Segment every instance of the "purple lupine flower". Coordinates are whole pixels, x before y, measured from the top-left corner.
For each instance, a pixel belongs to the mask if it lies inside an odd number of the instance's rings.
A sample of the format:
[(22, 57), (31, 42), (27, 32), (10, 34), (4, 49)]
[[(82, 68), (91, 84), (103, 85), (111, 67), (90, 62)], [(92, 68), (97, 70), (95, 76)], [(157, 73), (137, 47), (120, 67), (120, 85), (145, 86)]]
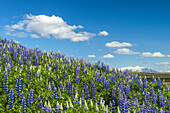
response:
[(79, 84), (79, 77), (76, 77), (76, 79), (75, 83)]
[(96, 82), (94, 86), (93, 84), (92, 95), (92, 97), (94, 100), (97, 93), (97, 85)]
[(93, 77), (92, 80), (90, 83), (90, 87), (93, 87)]
[(57, 99), (57, 90), (58, 89), (54, 88), (55, 90), (53, 92), (53, 99)]
[(148, 87), (147, 82), (147, 80), (146, 75), (143, 82), (144, 86), (144, 88), (147, 88)]
[(131, 91), (129, 86), (128, 84), (125, 88), (125, 89), (126, 94), (129, 98), (130, 94)]
[(86, 98), (88, 101), (89, 97), (89, 90), (88, 85), (85, 85), (85, 89), (84, 87), (85, 90)]
[(101, 80), (104, 85), (105, 80), (105, 76), (102, 75)]
[(70, 81), (69, 84), (69, 94), (72, 94), (72, 86)]
[(134, 80), (131, 79), (130, 82), (130, 88), (133, 89), (134, 89)]
[(147, 95), (146, 93), (146, 98), (149, 103), (150, 99), (150, 94), (149, 91)]
[(114, 99), (116, 91), (116, 88), (113, 88), (112, 93), (112, 98)]
[(63, 78), (65, 78), (66, 80), (67, 76), (67, 72), (65, 71)]
[(155, 106), (156, 106), (157, 100), (157, 94), (153, 94), (152, 97), (153, 100), (152, 101), (154, 105)]
[(106, 86), (105, 84), (106, 87), (106, 90), (109, 89), (109, 80), (106, 80), (105, 82)]
[(152, 83), (156, 83), (154, 82), (156, 81), (154, 76), (152, 76)]
[(21, 101), (21, 106), (22, 110), (21, 113), (26, 113), (26, 100), (24, 96), (23, 97)]
[(41, 99), (38, 105), (39, 108), (43, 107), (43, 103)]
[(162, 90), (161, 89), (161, 80), (162, 79), (158, 78), (158, 89)]
[(109, 64), (107, 64), (106, 69), (106, 74), (110, 73), (109, 72)]
[(9, 92), (9, 100), (8, 101), (9, 109), (12, 109), (14, 101), (14, 92), (12, 88), (11, 89)]
[(82, 90), (81, 97), (82, 98), (84, 98), (84, 90)]
[[(6, 92), (6, 88), (8, 90), (8, 86), (6, 83), (8, 83), (8, 78), (6, 74), (3, 79), (3, 87), (2, 92)], [(7, 86), (7, 87), (6, 87), (6, 86)]]
[(72, 90), (72, 94), (76, 95), (76, 90), (73, 84)]
[(55, 110), (56, 113), (61, 113), (60, 105), (57, 103)]
[(143, 89), (143, 82), (139, 82), (139, 89), (142, 93)]
[(138, 95), (138, 100), (141, 100), (140, 97), (141, 99), (141, 96), (139, 92)]
[(154, 88), (152, 86), (151, 91), (151, 95), (154, 94)]
[(31, 107), (32, 107), (33, 101), (33, 95), (34, 93), (32, 89), (31, 89), (29, 93), (29, 101), (28, 99), (30, 106)]

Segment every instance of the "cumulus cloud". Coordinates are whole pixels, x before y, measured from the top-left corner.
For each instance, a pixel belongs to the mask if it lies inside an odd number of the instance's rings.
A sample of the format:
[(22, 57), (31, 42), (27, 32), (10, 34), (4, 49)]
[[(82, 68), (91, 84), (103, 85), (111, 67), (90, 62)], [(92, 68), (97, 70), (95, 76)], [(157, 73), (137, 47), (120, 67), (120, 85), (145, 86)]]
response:
[(20, 37), (26, 37), (28, 35), (24, 32), (12, 32), (12, 33), (8, 31), (7, 30), (6, 34), (11, 36)]
[(121, 49), (116, 49), (118, 50), (114, 51), (114, 53), (121, 54), (140, 54), (137, 52), (135, 52), (127, 48), (119, 48)]
[(155, 63), (158, 65), (162, 65), (160, 66), (164, 65), (162, 66), (166, 65), (170, 65), (170, 62), (161, 62), (159, 63)]
[(167, 57), (170, 57), (170, 55), (167, 55)]
[(165, 55), (161, 54), (163, 53), (157, 52), (151, 53), (149, 52), (145, 52), (141, 54), (141, 56), (148, 57), (165, 57)]
[(108, 36), (109, 34), (109, 33), (105, 31), (101, 31), (97, 34), (100, 36)]
[[(8, 32), (8, 35), (13, 35), (13, 31), (15, 31), (15, 30), (24, 32), (28, 34), (28, 33), (32, 33), (31, 34), (30, 36), (34, 38), (45, 37), (50, 37), (52, 36), (56, 38), (57, 39), (69, 39), (76, 42), (77, 41), (83, 41), (88, 40), (93, 37), (97, 35), (96, 34), (83, 31), (84, 32), (75, 32), (74, 30), (78, 29), (82, 29), (84, 27), (80, 25), (76, 26), (77, 25), (68, 25), (61, 17), (53, 15), (52, 16), (40, 15), (34, 16), (36, 15), (25, 15), (25, 20), (19, 21), (19, 22), (15, 24), (10, 26), (8, 25), (4, 26), (7, 31), (12, 33), (9, 34)], [(39, 35), (34, 35), (37, 34)]]
[(156, 65), (161, 66), (163, 66), (167, 68), (170, 68), (170, 62), (159, 62), (161, 63), (156, 63)]
[(40, 38), (40, 36), (36, 34), (31, 34), (29, 35), (33, 38)]
[(93, 55), (88, 55), (89, 58), (95, 58), (97, 56)]
[(110, 54), (106, 54), (108, 55), (105, 55), (101, 58), (114, 58), (114, 56)]
[(123, 42), (122, 43), (115, 41), (114, 41), (110, 43), (106, 43), (105, 46), (110, 48), (119, 47), (131, 47), (133, 45), (131, 43)]

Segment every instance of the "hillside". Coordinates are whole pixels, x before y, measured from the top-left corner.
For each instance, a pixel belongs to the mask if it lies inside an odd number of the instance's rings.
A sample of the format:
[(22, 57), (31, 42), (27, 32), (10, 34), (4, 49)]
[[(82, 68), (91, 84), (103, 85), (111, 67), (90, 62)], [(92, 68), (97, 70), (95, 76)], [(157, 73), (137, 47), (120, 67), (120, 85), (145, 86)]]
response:
[[(126, 113), (133, 112), (140, 113), (147, 112), (154, 113), (161, 112), (161, 113), (170, 111), (170, 88), (163, 83), (160, 78), (152, 78), (152, 81), (150, 83), (146, 78), (142, 78), (133, 73), (129, 72), (122, 72), (111, 68), (99, 60), (94, 63), (91, 63), (82, 59), (77, 59), (73, 57), (68, 57), (60, 53), (47, 52), (43, 52), (38, 48), (31, 49), (9, 40), (0, 38), (0, 84), (1, 82), (0, 91), (0, 113), (36, 113), (43, 112), (58, 113), (63, 112), (70, 113), (74, 112), (81, 113), (112, 113)], [(136, 73), (141, 76), (144, 73)]]

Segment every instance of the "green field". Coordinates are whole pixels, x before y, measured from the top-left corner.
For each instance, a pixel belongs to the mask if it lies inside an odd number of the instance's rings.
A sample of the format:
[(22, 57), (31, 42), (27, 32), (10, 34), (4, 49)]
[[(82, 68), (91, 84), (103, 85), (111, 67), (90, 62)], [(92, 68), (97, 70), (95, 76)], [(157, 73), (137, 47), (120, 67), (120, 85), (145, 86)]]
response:
[(165, 84), (170, 85), (170, 73), (134, 73), (137, 74), (139, 76), (141, 76), (143, 78), (146, 76), (149, 82), (152, 80), (152, 76), (156, 77), (154, 78), (158, 78), (158, 76), (161, 80), (165, 80)]

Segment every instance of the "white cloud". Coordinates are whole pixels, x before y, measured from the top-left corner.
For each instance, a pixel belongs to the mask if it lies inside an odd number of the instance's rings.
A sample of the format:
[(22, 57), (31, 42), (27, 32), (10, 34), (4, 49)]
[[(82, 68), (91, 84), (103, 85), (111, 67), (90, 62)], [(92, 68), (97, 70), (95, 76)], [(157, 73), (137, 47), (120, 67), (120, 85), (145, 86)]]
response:
[(106, 43), (105, 46), (108, 47), (112, 48), (117, 47), (131, 47), (132, 45), (132, 44), (125, 42), (119, 43), (121, 42), (119, 42), (114, 41), (110, 43)]
[[(80, 29), (84, 27), (80, 25), (76, 26), (77, 25), (69, 25), (60, 17), (53, 15), (54, 16), (38, 15), (37, 16), (31, 15), (26, 15), (25, 18), (26, 19), (15, 24), (10, 26), (8, 25), (4, 26), (8, 32), (11, 32), (10, 34), (8, 33), (8, 35), (12, 35), (13, 33), (13, 31), (18, 30), (23, 32), (23, 31), (28, 34), (29, 33), (34, 34), (32, 35), (31, 36), (35, 38), (38, 38), (38, 35), (41, 37), (50, 37), (52, 36), (56, 38), (57, 39), (69, 39), (76, 42), (77, 41), (83, 41), (88, 40), (93, 37), (97, 35), (96, 34), (87, 32), (77, 32), (77, 33), (73, 30), (78, 29)], [(36, 37), (35, 33), (38, 34)]]
[(127, 48), (119, 48), (121, 49), (116, 49), (118, 50), (114, 51), (114, 53), (121, 54), (140, 54), (137, 52), (135, 52)]
[(109, 34), (109, 33), (105, 31), (101, 31), (97, 34), (100, 36), (108, 36)]
[(95, 58), (97, 56), (93, 55), (88, 55), (89, 58)]
[(151, 53), (149, 52), (145, 52), (141, 54), (141, 56), (148, 57), (165, 57), (165, 55), (161, 54), (163, 53), (157, 52)]
[(156, 63), (156, 65), (160, 66), (164, 66), (165, 68), (169, 68), (170, 70), (170, 62), (159, 62), (161, 63)]
[(105, 55), (101, 58), (114, 58), (114, 56), (110, 54), (106, 54), (108, 55)]
[(8, 31), (7, 30), (6, 34), (11, 36), (20, 37), (26, 37), (28, 35), (24, 32), (14, 32), (12, 33)]
[(33, 38), (40, 38), (40, 36), (36, 34), (31, 34), (29, 35)]
[(167, 57), (170, 57), (170, 55), (167, 55)]
[(155, 64), (161, 66), (165, 66), (169, 65), (170, 67), (170, 62), (159, 62), (161, 63), (157, 63)]
[(120, 70), (125, 71), (126, 70), (139, 71), (139, 72), (143, 70), (142, 69), (146, 68), (145, 67), (135, 66), (136, 67), (130, 66), (129, 67), (125, 67), (119, 68)]

